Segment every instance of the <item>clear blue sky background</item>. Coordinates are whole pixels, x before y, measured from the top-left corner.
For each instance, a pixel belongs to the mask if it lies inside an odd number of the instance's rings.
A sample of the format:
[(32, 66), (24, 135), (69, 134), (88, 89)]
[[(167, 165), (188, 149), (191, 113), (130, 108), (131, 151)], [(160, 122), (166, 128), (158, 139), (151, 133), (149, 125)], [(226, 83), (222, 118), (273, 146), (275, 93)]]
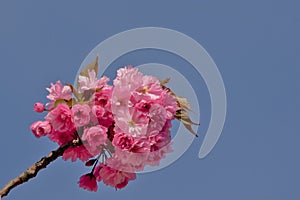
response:
[[(198, 94), (201, 98), (201, 127), (198, 132), (200, 137), (178, 161), (163, 170), (141, 175), (125, 189), (117, 192), (101, 184), (98, 193), (90, 193), (79, 188), (76, 183), (80, 175), (87, 171), (80, 163), (64, 162), (60, 159), (41, 172), (38, 177), (12, 191), (7, 200), (62, 199), (80, 200), (85, 199), (152, 199), (194, 199), (217, 200), (224, 199), (243, 200), (293, 200), (300, 199), (300, 162), (299, 158), (300, 148), (299, 122), (300, 102), (300, 38), (300, 26), (299, 1), (259, 0), (193, 1), (178, 3), (174, 1), (56, 1), (28, 1), (0, 0), (0, 41), (1, 97), (0, 182), (1, 186), (57, 146), (46, 138), (38, 140), (31, 134), (28, 127), (34, 121), (44, 117), (32, 111), (32, 105), (37, 101), (45, 101), (45, 87), (59, 79), (72, 84), (79, 67), (86, 55), (100, 42), (112, 35), (135, 27), (156, 26), (174, 29), (184, 33), (195, 39), (206, 48), (218, 66), (225, 83), (228, 99), (228, 115), (223, 133), (217, 145), (209, 156), (202, 160), (198, 160), (198, 152), (210, 119), (209, 96), (201, 77), (190, 77), (191, 81), (199, 85)], [(181, 60), (169, 54), (154, 51), (132, 53), (115, 62), (115, 67), (129, 63), (136, 65), (146, 62), (158, 62), (175, 66), (185, 63)], [(113, 70), (106, 73), (113, 77)]]

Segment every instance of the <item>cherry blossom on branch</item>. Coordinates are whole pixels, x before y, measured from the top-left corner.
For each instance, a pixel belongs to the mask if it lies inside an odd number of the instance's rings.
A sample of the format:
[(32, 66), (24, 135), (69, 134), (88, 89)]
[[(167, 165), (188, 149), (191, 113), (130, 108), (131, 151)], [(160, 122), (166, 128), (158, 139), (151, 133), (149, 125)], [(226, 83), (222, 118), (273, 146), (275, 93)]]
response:
[[(42, 160), (43, 167), (39, 168), (37, 163), (31, 167), (35, 176), (41, 169), (61, 155), (64, 161), (70, 160), (74, 162), (78, 160), (84, 162), (89, 171), (80, 177), (78, 183), (81, 188), (95, 192), (98, 188), (98, 183), (101, 182), (116, 189), (124, 188), (131, 181), (136, 179), (136, 173), (143, 170), (147, 165), (155, 166), (172, 151), (170, 129), (172, 120), (179, 119), (194, 135), (191, 125), (199, 125), (191, 121), (187, 111), (191, 109), (188, 102), (185, 98), (175, 95), (166, 85), (169, 79), (162, 81), (152, 76), (142, 74), (137, 67), (127, 66), (119, 69), (112, 85), (109, 85), (109, 77), (97, 77), (98, 69), (98, 56), (94, 62), (81, 71), (75, 86), (68, 84), (63, 85), (60, 80), (51, 84), (51, 88), (46, 88), (49, 93), (47, 97), (49, 101), (44, 104), (39, 102), (34, 104), (34, 112), (46, 112), (44, 119), (35, 122), (29, 127), (36, 138), (47, 137), (60, 146), (58, 153), (54, 151), (55, 157), (46, 158), (47, 163)], [(0, 195), (7, 195), (9, 191), (17, 185), (29, 180), (32, 176), (25, 178), (21, 175), (10, 182), (0, 191)]]

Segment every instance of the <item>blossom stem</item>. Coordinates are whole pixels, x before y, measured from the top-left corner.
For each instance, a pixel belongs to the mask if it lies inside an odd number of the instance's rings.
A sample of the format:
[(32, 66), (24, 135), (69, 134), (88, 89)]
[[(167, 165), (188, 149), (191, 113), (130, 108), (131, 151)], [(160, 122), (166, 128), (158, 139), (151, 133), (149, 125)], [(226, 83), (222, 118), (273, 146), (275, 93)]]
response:
[(100, 156), (101, 158), (101, 153), (98, 157), (97, 155), (96, 161), (92, 169), (91, 173), (93, 173), (96, 166), (99, 161)]
[(47, 167), (48, 165), (59, 157), (63, 155), (63, 154), (68, 148), (81, 145), (81, 141), (77, 138), (72, 141), (61, 146), (55, 150), (50, 152), (46, 157), (40, 158), (42, 159), (31, 166), (25, 171), (17, 177), (8, 182), (1, 190), (0, 188), (0, 197), (2, 197), (7, 196), (10, 191), (19, 185), (20, 185), (24, 183), (37, 176), (38, 172), (43, 169)]

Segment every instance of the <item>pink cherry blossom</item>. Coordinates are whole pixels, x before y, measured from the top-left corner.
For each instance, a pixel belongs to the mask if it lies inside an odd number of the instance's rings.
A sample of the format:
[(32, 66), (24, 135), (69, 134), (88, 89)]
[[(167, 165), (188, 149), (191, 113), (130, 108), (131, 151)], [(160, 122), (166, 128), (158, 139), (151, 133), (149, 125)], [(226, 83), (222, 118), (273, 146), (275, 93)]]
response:
[(111, 99), (112, 99), (112, 106), (111, 110), (114, 115), (118, 115), (119, 113), (122, 115), (126, 115), (127, 113), (127, 109), (132, 106), (130, 100), (132, 92), (142, 84), (142, 75), (139, 71), (138, 73), (138, 68), (134, 68), (131, 66), (127, 66), (129, 67), (125, 67), (118, 70), (116, 79), (114, 81), (114, 86)]
[[(152, 102), (148, 102), (144, 100), (140, 100), (142, 101), (137, 102), (134, 106), (136, 109), (140, 111), (145, 113), (149, 113), (150, 107), (151, 109)], [(134, 101), (133, 99), (132, 101)]]
[(140, 139), (135, 139), (135, 140), (131, 149), (131, 152), (138, 153), (146, 153), (150, 152), (151, 146), (151, 144), (149, 140), (147, 139), (149, 138), (138, 138)]
[(57, 101), (55, 100), (61, 99), (70, 100), (72, 97), (72, 91), (70, 86), (63, 86), (60, 81), (57, 81), (56, 84), (51, 83), (51, 88), (46, 88), (49, 93), (50, 93), (47, 97), (48, 99), (52, 101)]
[(144, 113), (134, 108), (123, 108), (125, 109), (120, 109), (119, 112), (114, 114), (116, 130), (117, 134), (119, 132), (124, 132), (129, 134), (133, 136), (134, 137), (141, 137), (146, 136), (149, 119)]
[(77, 127), (85, 126), (85, 125), (89, 124), (90, 120), (90, 112), (91, 110), (89, 106), (85, 104), (83, 105), (77, 104), (72, 107), (72, 111), (75, 125)]
[(123, 150), (127, 150), (128, 151), (133, 147), (134, 139), (131, 135), (124, 133), (119, 133), (115, 135), (112, 143), (113, 143), (114, 146)]
[(113, 89), (111, 100), (112, 101), (112, 105), (111, 109), (113, 114), (115, 115), (119, 113), (120, 112), (124, 112), (124, 109), (129, 109), (127, 108), (131, 105), (129, 104), (130, 102), (131, 92), (132, 92), (129, 87), (125, 86), (116, 85)]
[(98, 121), (100, 125), (101, 125), (108, 128), (109, 127), (113, 124), (114, 121), (113, 116), (111, 112), (106, 111), (103, 116), (98, 119), (100, 121)]
[(92, 113), (93, 113), (95, 117), (100, 118), (102, 118), (104, 115), (106, 111), (102, 106), (98, 105), (94, 105), (92, 108)]
[(92, 157), (92, 156), (86, 148), (82, 145), (78, 146), (69, 148), (64, 152), (63, 157), (62, 155), (63, 160), (67, 160), (71, 159), (72, 162), (74, 162), (78, 159), (80, 159), (82, 161), (86, 161), (90, 158)]
[(107, 77), (103, 77), (98, 80), (97, 77), (95, 70), (91, 70), (93, 71), (88, 71), (88, 77), (80, 75), (79, 74), (78, 81), (79, 86), (78, 91), (79, 93), (83, 93), (86, 91), (97, 89), (101, 88), (105, 86), (109, 80)]
[(107, 85), (110, 79), (108, 77), (104, 76), (100, 78), (98, 82), (98, 88), (100, 88), (107, 89), (111, 87)]
[[(137, 67), (127, 66), (117, 71), (117, 76), (113, 81), (113, 86), (107, 84), (109, 80), (107, 77), (98, 78), (95, 70), (88, 71), (86, 76), (79, 75), (77, 87), (63, 86), (59, 80), (55, 84), (51, 83), (51, 87), (46, 89), (51, 93), (46, 97), (51, 101), (46, 104), (47, 110), (42, 103), (36, 103), (33, 109), (37, 112), (50, 111), (45, 117), (46, 121), (38, 121), (32, 124), (30, 128), (36, 137), (47, 136), (53, 141), (57, 143), (61, 146), (71, 141), (80, 137), (80, 142), (79, 146), (72, 146), (65, 150), (62, 156), (63, 160), (70, 160), (73, 162), (80, 160), (87, 163), (85, 165), (91, 167), (91, 172), (80, 177), (78, 184), (84, 189), (91, 191), (97, 191), (98, 187), (97, 182), (103, 181), (104, 184), (119, 189), (123, 188), (127, 185), (129, 181), (136, 179), (136, 172), (144, 170), (147, 165), (153, 166), (157, 165), (165, 158), (168, 153), (172, 152), (171, 143), (172, 145), (170, 129), (177, 110), (180, 109), (175, 95), (167, 88), (161, 85), (160, 81), (155, 77), (141, 74)], [(74, 105), (70, 106), (65, 102), (71, 100), (74, 91)]]
[(53, 141), (54, 142), (58, 143), (59, 145), (63, 145), (71, 141), (76, 138), (77, 138), (76, 131), (75, 129), (71, 129), (73, 130), (64, 131), (66, 132), (61, 132), (53, 130), (52, 131), (50, 134), (48, 134), (49, 139)]
[(160, 131), (161, 131), (166, 122), (167, 115), (166, 111), (164, 107), (158, 104), (153, 104), (149, 110), (149, 115), (150, 119), (147, 132), (148, 135), (152, 135), (156, 134)]
[(50, 111), (46, 117), (46, 120), (50, 122), (54, 130), (61, 132), (65, 132), (74, 129), (74, 124), (73, 119), (72, 112), (69, 107), (65, 104), (61, 103), (63, 104), (59, 104), (54, 110)]
[(103, 164), (101, 164), (101, 167), (99, 171), (99, 176), (102, 177), (103, 183), (110, 186), (117, 188), (115, 189), (120, 189), (125, 187), (128, 183), (131, 180), (135, 180), (136, 178), (136, 174), (132, 173), (125, 172), (117, 170), (117, 167), (115, 168), (110, 167), (114, 165), (114, 162), (118, 162), (116, 160), (108, 159), (110, 163), (110, 166)]
[[(93, 124), (99, 124), (108, 128), (109, 127), (113, 124), (114, 121), (113, 116), (111, 112), (106, 110), (106, 109), (99, 105), (95, 105), (92, 107), (92, 111), (93, 115), (92, 116)], [(95, 119), (96, 117), (96, 121)]]
[[(120, 163), (117, 165), (112, 166), (115, 167), (113, 168), (120, 170), (118, 171), (130, 172), (132, 173), (144, 170), (144, 168), (148, 159), (148, 155), (150, 152), (145, 153), (137, 152), (131, 152), (119, 149), (120, 148), (115, 148), (115, 151), (112, 158), (115, 160), (116, 160)], [(110, 167), (110, 162), (109, 165)]]
[(153, 151), (149, 153), (148, 154), (147, 159), (144, 163), (145, 165), (158, 166), (161, 160), (165, 158), (167, 154), (172, 152), (171, 144), (173, 143), (168, 143), (168, 144), (157, 150)]
[(99, 92), (95, 92), (94, 94), (93, 101), (94, 104), (99, 105), (103, 107), (107, 107), (110, 108), (107, 106), (110, 106), (110, 101), (112, 93), (112, 87), (110, 86), (105, 86), (107, 87), (103, 89)]
[(146, 75), (142, 77), (142, 82), (143, 82), (136, 90), (133, 94), (133, 95), (137, 102), (138, 101), (145, 100), (149, 101), (158, 99), (163, 90), (158, 79), (152, 76), (148, 76)]
[(78, 91), (79, 93), (83, 93), (83, 92), (88, 90), (97, 88), (98, 84), (98, 79), (97, 79), (95, 70), (91, 70), (93, 71), (88, 71), (88, 77), (80, 75), (79, 74), (78, 81), (79, 86)]
[(88, 128), (85, 129), (83, 134), (82, 136), (82, 140), (86, 142), (87, 144), (85, 145), (88, 150), (89, 150), (91, 154), (95, 155), (101, 153), (102, 149), (102, 145), (105, 145), (107, 140), (107, 128), (103, 126), (99, 125), (95, 126)]
[(156, 135), (155, 135), (151, 137), (150, 138), (151, 147), (151, 151), (156, 151), (162, 148), (171, 142), (171, 136), (169, 131), (165, 131), (167, 132), (161, 132)]
[(31, 130), (37, 138), (40, 138), (41, 136), (45, 136), (51, 133), (52, 129), (51, 124), (47, 121), (36, 121), (38, 122), (34, 122), (30, 127)]
[(84, 189), (87, 190), (95, 192), (98, 190), (98, 187), (95, 176), (91, 173), (87, 174), (86, 174), (80, 177), (80, 180), (78, 182), (79, 186)]
[(167, 112), (166, 111), (167, 116), (166, 114), (167, 119), (174, 119), (175, 114), (178, 109), (179, 111), (179, 106), (178, 106), (176, 98), (170, 95), (170, 92), (169, 92), (165, 90), (161, 93), (160, 99), (161, 105), (165, 108)]
[(43, 112), (45, 109), (45, 108), (44, 104), (38, 102), (34, 104), (34, 111), (38, 112), (39, 113)]
[(143, 74), (137, 70), (139, 69), (135, 67), (133, 67), (130, 65), (123, 68), (120, 68), (117, 72), (117, 76), (115, 80), (114, 81), (114, 86), (121, 86), (121, 87), (125, 86), (129, 88), (132, 91), (141, 86), (143, 82), (142, 77), (143, 79)]
[(100, 175), (100, 171), (103, 166), (104, 165), (100, 164), (96, 166), (93, 173), (96, 178), (96, 179), (98, 182), (102, 181), (102, 177)]

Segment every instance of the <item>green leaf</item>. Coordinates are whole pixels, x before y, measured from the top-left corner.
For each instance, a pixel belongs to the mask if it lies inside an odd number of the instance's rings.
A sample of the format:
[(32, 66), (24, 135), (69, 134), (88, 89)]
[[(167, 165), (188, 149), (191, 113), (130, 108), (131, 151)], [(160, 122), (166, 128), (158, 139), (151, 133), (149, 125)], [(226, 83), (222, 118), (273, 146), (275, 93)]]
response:
[(194, 125), (201, 125), (198, 123), (196, 123), (191, 120), (187, 111), (183, 109), (181, 109), (177, 111), (175, 115), (175, 117), (184, 123)]
[(73, 93), (76, 98), (78, 101), (82, 101), (83, 97), (83, 94), (78, 93), (77, 89), (72, 91), (74, 92)]
[(176, 111), (175, 118), (181, 122), (182, 122), (185, 127), (194, 135), (197, 137), (199, 136), (194, 132), (194, 130), (192, 129), (192, 125), (201, 125), (198, 123), (196, 123), (191, 120), (189, 115), (187, 111), (185, 110), (191, 110), (190, 104), (186, 98), (179, 96), (178, 96), (169, 88), (165, 86), (165, 82), (166, 84), (169, 80), (169, 78), (166, 79), (160, 82), (163, 89), (169, 91), (171, 95), (175, 97), (177, 100), (178, 105), (180, 108), (180, 109)]
[(60, 104), (65, 103), (63, 104), (67, 104), (67, 101), (63, 99), (59, 99), (57, 100), (56, 100), (54, 104), (54, 108), (55, 108)]
[(72, 92), (78, 101), (80, 101), (83, 97), (83, 95), (78, 93), (77, 88), (76, 90), (72, 84), (65, 84), (70, 87)]
[(186, 98), (179, 96), (176, 95), (176, 98), (178, 102), (180, 107), (188, 110), (191, 110), (190, 104)]
[(96, 59), (90, 64), (83, 69), (80, 73), (81, 76), (89, 77), (89, 76), (88, 72), (91, 71), (93, 71), (94, 70), (96, 74), (97, 77), (98, 73), (98, 56), (96, 56)]
[(77, 102), (75, 98), (73, 98), (68, 101), (66, 101), (66, 104), (70, 107), (71, 107), (76, 104), (77, 104)]
[(195, 132), (194, 131), (191, 126), (192, 125), (184, 124), (185, 127), (194, 135), (196, 136), (194, 137), (198, 137), (198, 134)]
[(201, 125), (197, 123), (196, 123), (191, 120), (187, 111), (183, 109), (179, 109), (181, 110), (176, 111), (175, 118), (177, 119), (184, 124), (185, 127), (193, 134), (197, 137), (199, 136), (194, 132), (194, 130), (192, 129), (192, 125)]
[(187, 99), (181, 96), (176, 95), (171, 89), (165, 86), (165, 84), (169, 82), (170, 80), (170, 78), (166, 78), (165, 80), (159, 80), (162, 87), (164, 89), (169, 91), (171, 95), (175, 97), (176, 98), (179, 105), (179, 107), (189, 110), (191, 110), (190, 104)]
[(73, 98), (68, 101), (64, 99), (60, 99), (56, 100), (54, 104), (54, 108), (56, 108), (58, 105), (63, 103), (69, 106), (70, 107), (72, 107), (75, 103), (76, 105), (76, 100)]
[(161, 80), (159, 79), (160, 84), (163, 85), (167, 84), (170, 80), (170, 77), (165, 78), (167, 79)]

